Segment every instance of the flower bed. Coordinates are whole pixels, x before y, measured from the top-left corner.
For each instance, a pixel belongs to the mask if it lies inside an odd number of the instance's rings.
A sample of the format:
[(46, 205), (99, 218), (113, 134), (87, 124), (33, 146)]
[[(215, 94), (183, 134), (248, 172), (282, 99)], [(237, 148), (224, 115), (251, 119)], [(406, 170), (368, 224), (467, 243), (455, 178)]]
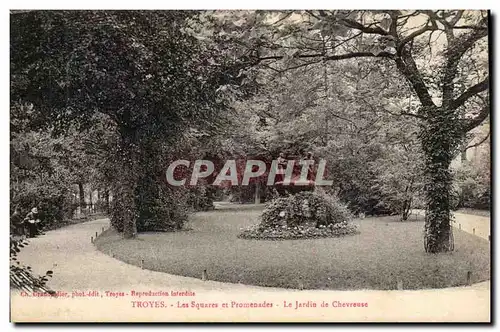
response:
[(277, 225), (270, 228), (264, 228), (259, 225), (254, 225), (245, 230), (237, 236), (240, 238), (247, 239), (278, 240), (300, 239), (313, 238), (337, 237), (341, 236), (355, 234), (359, 233), (358, 226), (346, 221), (334, 224), (322, 225), (318, 227), (311, 227), (310, 225), (286, 226), (287, 225), (279, 226)]

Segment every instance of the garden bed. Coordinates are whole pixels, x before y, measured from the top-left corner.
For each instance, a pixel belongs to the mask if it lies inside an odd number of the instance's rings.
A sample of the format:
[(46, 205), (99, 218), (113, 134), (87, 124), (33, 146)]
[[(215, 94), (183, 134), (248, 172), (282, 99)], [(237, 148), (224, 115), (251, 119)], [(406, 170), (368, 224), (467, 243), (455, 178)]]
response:
[(307, 239), (320, 238), (339, 237), (347, 235), (351, 235), (359, 233), (359, 228), (355, 225), (345, 221), (339, 223), (326, 225), (328, 226), (321, 225), (317, 227), (306, 225), (305, 226), (301, 225), (289, 227), (287, 226), (276, 226), (272, 228), (261, 228), (260, 225), (253, 225), (238, 235), (239, 238), (246, 239), (275, 240)]

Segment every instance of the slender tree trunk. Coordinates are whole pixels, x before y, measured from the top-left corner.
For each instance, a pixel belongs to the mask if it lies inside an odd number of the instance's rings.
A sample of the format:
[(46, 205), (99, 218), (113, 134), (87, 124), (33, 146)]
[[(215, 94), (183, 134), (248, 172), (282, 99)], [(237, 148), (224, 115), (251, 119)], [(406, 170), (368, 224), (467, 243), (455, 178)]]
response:
[(406, 221), (408, 218), (408, 200), (404, 200), (403, 203), (401, 214), (401, 221)]
[(96, 210), (97, 212), (101, 212), (102, 200), (102, 195), (99, 188), (96, 188), (97, 197), (96, 206)]
[(407, 221), (410, 215), (412, 202), (412, 198), (409, 198), (404, 201), (404, 205), (402, 215), (402, 221)]
[(106, 205), (105, 209), (106, 213), (108, 213), (109, 215), (110, 209), (110, 198), (109, 189), (106, 189), (104, 193), (105, 207)]
[(84, 209), (86, 208), (85, 197), (84, 185), (83, 182), (78, 182), (79, 194), (79, 205), (81, 213), (84, 213)]
[(93, 190), (91, 186), (89, 189), (89, 213), (93, 213)]
[(255, 187), (254, 202), (255, 204), (259, 204), (261, 203), (260, 190), (260, 182), (258, 181), (255, 182)]

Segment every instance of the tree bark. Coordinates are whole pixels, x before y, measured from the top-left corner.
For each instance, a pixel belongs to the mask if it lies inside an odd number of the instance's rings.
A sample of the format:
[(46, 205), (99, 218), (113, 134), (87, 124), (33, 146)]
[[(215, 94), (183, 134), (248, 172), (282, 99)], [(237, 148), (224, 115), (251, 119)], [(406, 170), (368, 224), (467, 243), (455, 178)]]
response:
[(122, 211), (123, 215), (123, 221), (124, 225), (123, 232), (124, 238), (129, 239), (135, 237), (137, 233), (136, 220), (136, 209), (134, 196), (135, 184), (130, 183), (123, 184), (121, 192), (121, 198), (123, 205), (124, 210)]
[(135, 192), (138, 182), (138, 168), (137, 170), (138, 160), (137, 146), (135, 143), (135, 132), (131, 131), (124, 131), (122, 134), (121, 152), (122, 160), (121, 166), (119, 171), (118, 180), (119, 193), (123, 211), (121, 211), (123, 223), (123, 236), (127, 239), (134, 238), (137, 233), (137, 209), (135, 199)]
[(406, 199), (405, 201), (404, 199), (403, 205), (402, 216), (401, 220), (404, 221), (408, 220), (411, 204), (411, 199)]
[(110, 210), (110, 200), (109, 189), (106, 189), (104, 193), (104, 197), (106, 205), (105, 209), (107, 214), (109, 214)]
[(84, 186), (83, 182), (78, 182), (79, 194), (79, 208), (80, 206), (81, 213), (85, 213), (83, 212), (86, 207), (85, 198)]
[(255, 204), (259, 204), (261, 203), (260, 192), (260, 185), (259, 181), (256, 181), (255, 183), (255, 187), (254, 202)]
[(457, 146), (461, 133), (457, 128), (456, 121), (446, 110), (434, 108), (423, 127), (421, 133), (421, 138), (425, 159), (425, 174), (426, 178), (425, 189), (426, 212), (425, 221), (425, 248), (427, 252), (434, 253), (449, 251), (454, 247), (450, 237), (451, 229), (451, 209), (452, 175), (449, 167), (453, 158), (453, 151)]
[(93, 213), (94, 212), (93, 209), (94, 205), (93, 207), (93, 199), (92, 194), (93, 196), (93, 190), (91, 186), (89, 189), (89, 213)]

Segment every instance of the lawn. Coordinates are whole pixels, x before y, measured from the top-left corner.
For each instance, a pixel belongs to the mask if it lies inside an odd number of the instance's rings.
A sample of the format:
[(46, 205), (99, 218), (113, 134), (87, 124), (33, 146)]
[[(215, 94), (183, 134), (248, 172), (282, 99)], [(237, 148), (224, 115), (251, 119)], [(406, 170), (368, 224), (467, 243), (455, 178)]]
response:
[(398, 279), (402, 280), (405, 289), (440, 288), (467, 284), (467, 271), (472, 271), (472, 283), (490, 279), (490, 251), (489, 242), (467, 233), (454, 229), (455, 252), (440, 254), (425, 254), (422, 237), (423, 221), (399, 222), (397, 217), (384, 217), (360, 219), (353, 221), (360, 226), (360, 234), (334, 238), (276, 241), (237, 239), (242, 229), (257, 222), (262, 208), (249, 205), (198, 213), (192, 216), (187, 226), (190, 230), (171, 233), (140, 233), (137, 239), (125, 240), (113, 230), (106, 231), (96, 242), (97, 248), (107, 254), (113, 253), (117, 259), (139, 266), (144, 259), (144, 268), (179, 275), (200, 278), (203, 270), (207, 270), (208, 278), (212, 280), (253, 285), (289, 288), (322, 289), (396, 289)]

